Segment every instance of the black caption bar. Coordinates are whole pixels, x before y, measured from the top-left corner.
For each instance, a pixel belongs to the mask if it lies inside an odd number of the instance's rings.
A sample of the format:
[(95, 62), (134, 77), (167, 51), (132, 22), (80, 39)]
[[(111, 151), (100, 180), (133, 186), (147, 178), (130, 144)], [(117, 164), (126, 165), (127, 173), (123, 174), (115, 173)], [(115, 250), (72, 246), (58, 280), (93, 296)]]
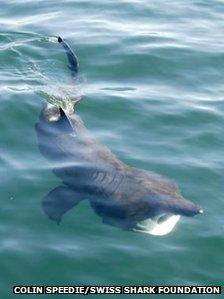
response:
[(46, 294), (50, 295), (57, 294), (81, 294), (85, 295), (98, 294), (152, 294), (150, 295), (157, 294), (212, 294), (210, 295), (217, 294), (221, 294), (222, 290), (221, 291), (221, 286), (13, 286), (13, 293), (18, 295), (23, 294), (29, 294), (27, 295), (34, 294), (40, 294), (38, 295)]

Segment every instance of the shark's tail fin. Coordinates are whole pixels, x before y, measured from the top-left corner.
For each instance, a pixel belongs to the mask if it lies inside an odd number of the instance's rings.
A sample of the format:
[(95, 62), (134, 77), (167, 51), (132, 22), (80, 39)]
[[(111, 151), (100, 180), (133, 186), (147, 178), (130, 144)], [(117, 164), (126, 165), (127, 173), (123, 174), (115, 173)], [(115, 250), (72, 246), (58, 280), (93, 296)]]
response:
[(63, 47), (66, 51), (67, 56), (69, 64), (69, 68), (72, 72), (72, 77), (75, 79), (77, 79), (78, 69), (79, 65), (77, 57), (73, 51), (67, 43), (59, 36), (58, 38), (58, 42), (62, 44)]
[[(71, 71), (72, 75), (72, 77), (76, 82), (77, 84), (78, 72), (79, 65), (77, 56), (75, 54), (68, 44), (59, 36), (58, 39), (58, 41), (63, 47), (65, 49), (69, 64), (69, 66), (68, 66)], [(68, 114), (68, 111), (73, 111), (69, 113), (73, 113), (77, 104), (82, 100), (82, 96), (81, 95), (75, 96), (77, 97), (72, 98), (70, 103), (68, 103), (69, 105), (69, 107), (64, 107)], [(69, 108), (70, 110), (66, 109)]]

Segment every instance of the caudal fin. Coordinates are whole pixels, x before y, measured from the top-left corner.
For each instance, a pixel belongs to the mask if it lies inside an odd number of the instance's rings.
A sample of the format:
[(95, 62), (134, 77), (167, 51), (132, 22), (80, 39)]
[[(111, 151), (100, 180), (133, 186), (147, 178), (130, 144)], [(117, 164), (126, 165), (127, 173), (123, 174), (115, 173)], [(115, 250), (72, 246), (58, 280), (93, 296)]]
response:
[(66, 54), (68, 59), (69, 64), (69, 68), (72, 72), (72, 76), (75, 80), (77, 78), (78, 70), (79, 65), (77, 57), (73, 51), (67, 43), (59, 36), (58, 38), (58, 42), (62, 44), (63, 48), (66, 50)]

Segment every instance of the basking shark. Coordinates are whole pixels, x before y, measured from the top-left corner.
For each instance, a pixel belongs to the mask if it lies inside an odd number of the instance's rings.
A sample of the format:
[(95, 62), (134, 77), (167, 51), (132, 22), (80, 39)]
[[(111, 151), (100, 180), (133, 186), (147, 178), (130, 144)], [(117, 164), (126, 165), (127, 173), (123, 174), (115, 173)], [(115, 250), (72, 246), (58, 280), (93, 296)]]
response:
[[(60, 223), (64, 214), (77, 205), (80, 201), (87, 199), (94, 210), (102, 219), (104, 223), (119, 227), (128, 230), (143, 232), (155, 235), (163, 235), (169, 233), (174, 227), (181, 216), (193, 216), (203, 212), (199, 206), (184, 198), (181, 194), (176, 184), (161, 175), (141, 169), (129, 166), (121, 161), (108, 149), (97, 142), (89, 133), (79, 116), (75, 113), (68, 113), (59, 106), (45, 103), (36, 127), (40, 152), (51, 162), (53, 173), (62, 180), (61, 185), (52, 190), (43, 198), (42, 203), (43, 210), (51, 220)], [(60, 36), (57, 41), (62, 45), (66, 52), (72, 76), (76, 79), (78, 71), (78, 61), (76, 55), (65, 41)], [(77, 99), (76, 103), (81, 100)]]

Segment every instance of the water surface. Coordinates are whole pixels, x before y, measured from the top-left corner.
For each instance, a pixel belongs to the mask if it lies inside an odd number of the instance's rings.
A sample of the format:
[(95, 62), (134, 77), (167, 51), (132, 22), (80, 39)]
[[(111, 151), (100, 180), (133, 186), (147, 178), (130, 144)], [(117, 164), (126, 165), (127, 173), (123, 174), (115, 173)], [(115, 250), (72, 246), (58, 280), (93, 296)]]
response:
[[(224, 220), (223, 215), (224, 206), (223, 193), (224, 172), (223, 151), (224, 121), (223, 112), (224, 76), (223, 1), (150, 1), (142, 0), (110, 1), (96, 0), (68, 1), (1, 0), (0, 21), (0, 79), (1, 103), (0, 171), (1, 175), (0, 190), (1, 197), (0, 224), (0, 264), (3, 275), (0, 280), (1, 298), (11, 298), (11, 286), (16, 285), (66, 284), (145, 285), (159, 284), (182, 285), (223, 285)], [(84, 100), (77, 110), (88, 129), (101, 143), (106, 145), (123, 161), (130, 165), (161, 173), (176, 181), (185, 196), (203, 207), (204, 215), (191, 218), (183, 218), (172, 233), (163, 237), (154, 237), (146, 234), (132, 233), (102, 224), (100, 219), (85, 201), (69, 212), (59, 226), (47, 219), (41, 208), (41, 198), (60, 182), (50, 170), (47, 162), (39, 152), (34, 127), (40, 113), (45, 94), (67, 101), (74, 93), (84, 94)], [(79, 57), (80, 67), (80, 86), (74, 86), (70, 77), (65, 54), (53, 37), (59, 34), (67, 39)]]

